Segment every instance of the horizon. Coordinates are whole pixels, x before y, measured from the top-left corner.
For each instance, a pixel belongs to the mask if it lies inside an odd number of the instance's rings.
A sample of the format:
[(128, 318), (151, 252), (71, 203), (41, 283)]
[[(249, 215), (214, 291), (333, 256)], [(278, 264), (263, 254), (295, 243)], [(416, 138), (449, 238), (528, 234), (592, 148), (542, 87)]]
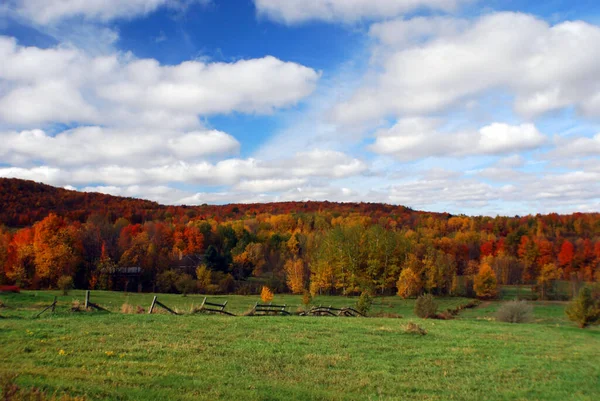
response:
[(66, 2), (55, 0), (7, 0), (0, 8), (0, 157), (0, 177), (25, 179), (67, 189), (151, 200), (163, 205), (217, 205), (300, 201), (388, 204), (420, 211), (471, 216), (518, 216), (600, 212), (600, 5), (586, 0), (532, 4), (526, 1), (418, 0), (409, 3), (391, 0), (319, 0), (300, 6), (301, 0), (158, 0)]
[(192, 204), (164, 204), (150, 199), (128, 196), (114, 195), (101, 192), (79, 191), (81, 190), (58, 187), (31, 180), (24, 180), (17, 178), (10, 178), (0, 177), (0, 179), (17, 180), (33, 183), (37, 185), (48, 185), (56, 189), (80, 193), (116, 197), (114, 198), (128, 199), (152, 202), (156, 203), (159, 207), (179, 207), (188, 208), (242, 206), (249, 206), (292, 203), (314, 203), (318, 204), (329, 203), (333, 205), (341, 204), (356, 205), (364, 204), (394, 207), (407, 209), (411, 212), (426, 214), (445, 214), (452, 217), (483, 218), (506, 218), (510, 219), (517, 218), (544, 216), (554, 215), (561, 216), (570, 216), (578, 214), (587, 215), (595, 215), (600, 214), (600, 212), (583, 212), (561, 213), (554, 212), (518, 215), (493, 215), (454, 213), (446, 211), (440, 212), (423, 209), (415, 209), (405, 205), (379, 202), (359, 201), (339, 201), (317, 200), (290, 200), (282, 201), (235, 203), (217, 203), (207, 204), (209, 203), (190, 205)]

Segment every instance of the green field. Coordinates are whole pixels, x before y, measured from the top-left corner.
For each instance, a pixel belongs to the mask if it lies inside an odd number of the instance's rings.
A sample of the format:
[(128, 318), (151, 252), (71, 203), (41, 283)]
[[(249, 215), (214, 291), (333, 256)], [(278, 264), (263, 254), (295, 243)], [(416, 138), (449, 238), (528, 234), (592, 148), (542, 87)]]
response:
[[(581, 330), (564, 318), (564, 303), (536, 302), (534, 323), (515, 325), (492, 321), (498, 302), (487, 302), (476, 308), (463, 311), (454, 321), (422, 320), (412, 315), (414, 301), (391, 297), (376, 299), (371, 313), (401, 314), (404, 318), (256, 317), (237, 317), (194, 315), (173, 316), (164, 314), (72, 313), (68, 311), (73, 299), (83, 300), (83, 292), (74, 291), (60, 300), (56, 313), (31, 318), (58, 293), (27, 291), (21, 294), (0, 294), (0, 299), (5, 305), (0, 314), (0, 374), (18, 373), (17, 384), (23, 387), (40, 387), (50, 393), (84, 396), (89, 399), (124, 400), (193, 400), (202, 399), (287, 400), (292, 399), (355, 400), (359, 399), (442, 400), (600, 400), (600, 329), (596, 328)], [(91, 300), (117, 313), (124, 302), (148, 308), (153, 295), (93, 292)], [(200, 305), (202, 296), (160, 295), (159, 300), (182, 312), (188, 312), (192, 304)], [(259, 299), (255, 296), (211, 297), (229, 300), (228, 309), (236, 313), (246, 312)], [(314, 300), (315, 304), (346, 306), (354, 304), (355, 298), (323, 297)], [(299, 296), (276, 296), (273, 302), (289, 304), (292, 312), (301, 305)], [(429, 332), (424, 336), (406, 333), (404, 327), (409, 322), (416, 322)], [(441, 309), (459, 305), (468, 300), (457, 298), (440, 299)]]

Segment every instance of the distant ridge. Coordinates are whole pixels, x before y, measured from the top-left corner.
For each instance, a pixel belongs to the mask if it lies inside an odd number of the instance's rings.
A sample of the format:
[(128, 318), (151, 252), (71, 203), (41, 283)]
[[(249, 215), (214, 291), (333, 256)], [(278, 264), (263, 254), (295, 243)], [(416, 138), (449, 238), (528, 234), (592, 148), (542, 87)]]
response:
[[(113, 221), (120, 217), (126, 218), (132, 223), (139, 223), (149, 220), (164, 220), (176, 216), (186, 215), (190, 218), (210, 218), (227, 219), (247, 215), (265, 213), (276, 214), (300, 212), (333, 211), (343, 213), (357, 212), (363, 214), (374, 212), (389, 214), (425, 214), (403, 206), (375, 203), (343, 203), (323, 201), (289, 202), (188, 206), (168, 206), (147, 200), (88, 192), (82, 192), (55, 187), (34, 181), (11, 178), (0, 178), (0, 223), (9, 227), (25, 227), (41, 220), (51, 213), (66, 217), (70, 220), (84, 222), (92, 215), (97, 214), (102, 215)], [(427, 213), (442, 216), (447, 214)]]

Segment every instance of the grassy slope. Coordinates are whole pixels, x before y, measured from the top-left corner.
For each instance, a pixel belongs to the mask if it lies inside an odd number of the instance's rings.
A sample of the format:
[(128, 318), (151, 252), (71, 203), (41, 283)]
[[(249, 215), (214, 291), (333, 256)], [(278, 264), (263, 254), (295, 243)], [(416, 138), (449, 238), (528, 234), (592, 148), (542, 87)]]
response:
[[(93, 313), (72, 314), (62, 311), (33, 321), (32, 312), (53, 296), (47, 292), (28, 292), (20, 295), (0, 295), (0, 299), (13, 309), (1, 309), (0, 314), (12, 317), (0, 321), (0, 372), (20, 372), (19, 384), (42, 386), (52, 391), (84, 394), (93, 399), (240, 399), (251, 400), (274, 399), (311, 399), (355, 400), (359, 399), (456, 400), (592, 400), (600, 398), (600, 330), (578, 330), (557, 313), (556, 304), (535, 307), (537, 323), (520, 325), (506, 324), (487, 320), (496, 305), (492, 303), (480, 309), (464, 312), (460, 319), (449, 321), (424, 321), (411, 316), (412, 302), (388, 297), (380, 308), (405, 315), (406, 319), (354, 318), (179, 316), (157, 315), (130, 315)], [(94, 301), (117, 310), (123, 302), (122, 294), (93, 292)], [(166, 305), (183, 308), (202, 298), (160, 295)], [(258, 298), (228, 296), (232, 311), (245, 311)], [(416, 321), (430, 332), (424, 337), (405, 334), (402, 326), (410, 320)], [(128, 299), (131, 304), (148, 304), (152, 296), (134, 294)], [(343, 305), (350, 301), (345, 298), (316, 299), (316, 303)], [(276, 301), (299, 304), (299, 297), (286, 296)], [(63, 300), (81, 297), (75, 292)], [(458, 300), (443, 300), (444, 305)]]

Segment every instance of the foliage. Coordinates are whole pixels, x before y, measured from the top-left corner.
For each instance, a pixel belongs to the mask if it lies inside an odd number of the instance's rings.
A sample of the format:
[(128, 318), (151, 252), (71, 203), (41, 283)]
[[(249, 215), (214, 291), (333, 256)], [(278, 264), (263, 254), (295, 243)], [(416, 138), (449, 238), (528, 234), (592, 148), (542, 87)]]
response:
[(312, 296), (310, 292), (305, 290), (303, 293), (302, 300), (302, 304), (306, 307), (307, 307), (311, 304), (312, 300)]
[(157, 286), (160, 292), (171, 293), (176, 291), (176, 284), (180, 276), (174, 271), (169, 270), (165, 271), (157, 276)]
[(211, 275), (211, 271), (203, 263), (196, 268), (197, 288), (200, 293), (205, 293), (208, 289), (212, 282)]
[(267, 287), (263, 285), (260, 296), (263, 303), (266, 303), (271, 302), (274, 296), (273, 292)]
[(358, 311), (364, 315), (368, 315), (367, 314), (371, 308), (373, 301), (373, 299), (371, 295), (368, 291), (363, 291), (365, 292), (362, 292), (357, 301), (356, 306), (357, 311)]
[(66, 276), (66, 275), (60, 277), (57, 282), (57, 288), (61, 290), (63, 294), (63, 295), (67, 295), (69, 291), (73, 288), (73, 278), (70, 276)]
[(420, 278), (417, 275), (412, 268), (404, 268), (401, 273), (397, 283), (397, 294), (403, 298), (407, 298), (414, 297), (418, 296), (422, 290), (422, 286)]
[(496, 314), (496, 320), (503, 322), (512, 323), (527, 323), (533, 320), (533, 308), (527, 301), (523, 300), (516, 300), (512, 301), (503, 302)]
[(289, 259), (285, 264), (284, 268), (286, 272), (287, 278), (287, 284), (289, 288), (293, 294), (302, 294), (305, 289), (305, 284), (304, 279), (305, 275), (304, 270), (304, 262), (300, 259)]
[(438, 304), (432, 294), (425, 294), (418, 297), (415, 303), (414, 313), (419, 317), (426, 319), (427, 318), (432, 318), (436, 316), (438, 308)]
[(195, 290), (197, 285), (196, 282), (191, 275), (187, 274), (180, 275), (175, 283), (177, 290), (185, 296)]
[(547, 263), (541, 268), (540, 273), (538, 277), (538, 283), (541, 288), (541, 293), (542, 299), (546, 299), (547, 293), (549, 289), (551, 290), (555, 281), (560, 279), (562, 277), (563, 273), (562, 269), (558, 268), (556, 264), (552, 263)]
[(481, 264), (478, 274), (474, 278), (474, 282), (473, 286), (477, 297), (485, 299), (495, 298), (498, 292), (497, 287), (497, 280), (494, 272), (488, 263), (485, 262)]
[[(208, 205), (190, 207), (162, 206), (152, 202), (65, 190), (22, 180), (0, 178), (0, 282), (32, 289), (54, 287), (62, 275), (72, 276), (75, 287), (110, 290), (138, 284), (145, 290), (177, 291), (177, 278), (163, 274), (169, 271), (192, 272), (198, 264), (205, 268), (196, 274), (198, 290), (206, 293), (245, 292), (257, 293), (264, 284), (279, 293), (286, 291), (301, 294), (308, 288), (312, 295), (358, 295), (364, 291), (385, 295), (416, 296), (424, 290), (435, 295), (473, 296), (472, 281), (479, 280), (480, 297), (494, 297), (493, 279), (486, 265), (493, 271), (498, 285), (538, 284), (543, 299), (551, 295), (558, 277), (580, 282), (600, 280), (600, 214), (545, 215), (506, 217), (472, 217), (420, 212), (400, 206), (363, 203), (299, 202), (218, 206)], [(119, 267), (140, 267), (140, 277), (126, 277), (119, 273)]]
[(593, 291), (589, 286), (584, 286), (579, 292), (578, 296), (570, 303), (566, 310), (566, 314), (570, 320), (578, 324), (581, 329), (591, 325), (600, 323), (600, 292), (597, 288)]

